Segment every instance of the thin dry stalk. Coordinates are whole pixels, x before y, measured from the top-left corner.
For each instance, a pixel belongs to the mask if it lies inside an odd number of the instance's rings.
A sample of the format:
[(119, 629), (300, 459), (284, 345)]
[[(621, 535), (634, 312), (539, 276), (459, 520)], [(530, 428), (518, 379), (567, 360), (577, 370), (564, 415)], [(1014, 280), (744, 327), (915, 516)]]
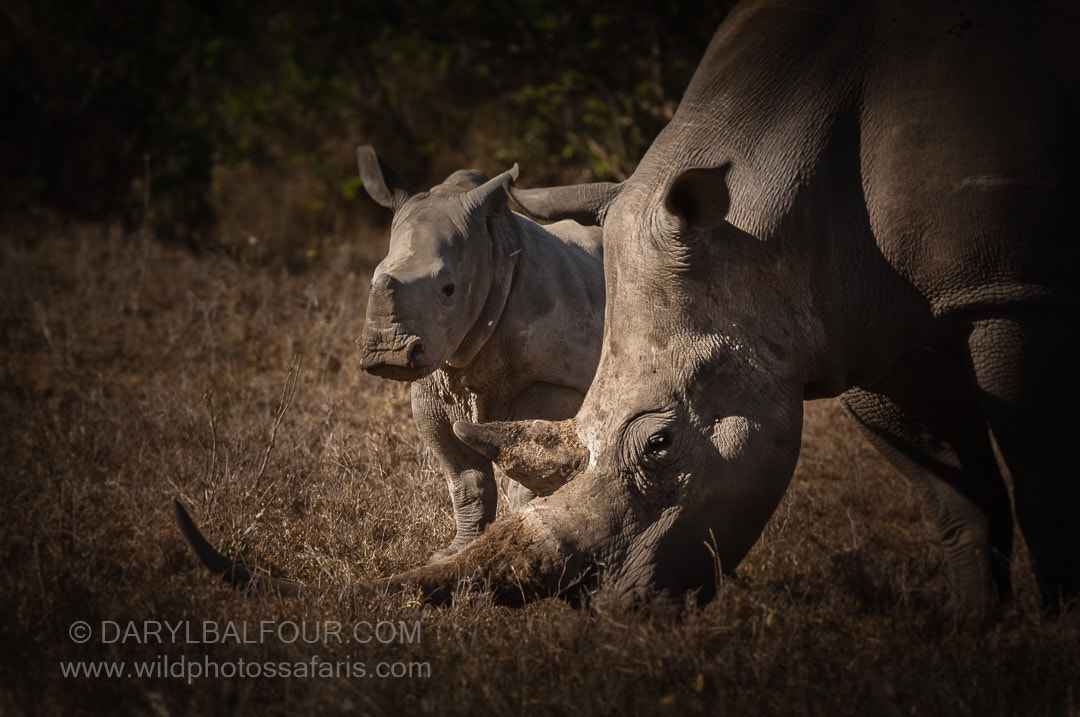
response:
[(301, 365), (301, 354), (295, 354), (278, 405), (270, 435), (254, 485), (253, 492), (259, 494), (260, 502), (268, 490), (276, 483), (276, 479), (261, 494), (258, 490), (265, 475), (269, 459), (276, 443), (278, 431), (284, 416), (292, 402)]

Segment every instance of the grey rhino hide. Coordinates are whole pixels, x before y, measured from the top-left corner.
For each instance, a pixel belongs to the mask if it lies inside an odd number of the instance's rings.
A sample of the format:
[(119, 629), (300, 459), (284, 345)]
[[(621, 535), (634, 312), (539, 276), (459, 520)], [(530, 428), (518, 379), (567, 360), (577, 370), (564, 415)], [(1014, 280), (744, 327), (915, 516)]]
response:
[[(991, 616), (1008, 597), (1013, 528), (1011, 502), (989, 440), (992, 432), (1015, 483), (1015, 511), (1049, 608), (1080, 592), (1080, 493), (1075, 448), (1080, 442), (1080, 377), (1074, 361), (1080, 338), (1075, 207), (1080, 191), (1080, 26), (1075, 3), (755, 1), (741, 3), (718, 30), (674, 115), (629, 179), (622, 183), (510, 191), (525, 211), (545, 220), (569, 217), (603, 224), (608, 298), (603, 350), (594, 381), (575, 419), (563, 467), (582, 467), (562, 488), (526, 507), (504, 541), (589, 571), (613, 595), (631, 602), (651, 595), (712, 594), (717, 574), (734, 568), (756, 541), (787, 486), (799, 452), (803, 399), (838, 396), (852, 417), (887, 458), (922, 491), (938, 532), (959, 608), (975, 617)], [(492, 423), (473, 446), (498, 459), (517, 444), (514, 461), (535, 453), (537, 475), (551, 471), (563, 428), (532, 421), (526, 428)], [(496, 546), (478, 546), (459, 558), (479, 571), (497, 571), (479, 555), (500, 555)], [(528, 587), (536, 595), (559, 593), (560, 568), (553, 568)]]
[[(452, 542), (432, 555), (432, 561), (452, 555), (474, 540), (495, 517), (497, 504), (496, 478), (491, 460), (468, 447), (455, 432), (455, 423), (468, 430), (487, 421), (532, 419), (569, 420), (579, 407), (594, 374), (600, 351), (604, 299), (601, 230), (566, 221), (543, 227), (510, 211), (505, 190), (513, 184), (517, 168), (490, 180), (479, 171), (461, 170), (428, 192), (418, 193), (369, 147), (360, 147), (358, 157), (363, 185), (374, 200), (394, 210), (389, 251), (374, 273), (361, 345), (361, 366), (374, 375), (411, 382), (413, 417), (424, 441), (437, 458), (448, 482), (457, 530)], [(534, 479), (532, 473), (521, 476), (510, 461), (505, 472), (511, 479), (506, 492), (514, 509), (538, 494), (548, 495), (566, 479), (552, 471)]]

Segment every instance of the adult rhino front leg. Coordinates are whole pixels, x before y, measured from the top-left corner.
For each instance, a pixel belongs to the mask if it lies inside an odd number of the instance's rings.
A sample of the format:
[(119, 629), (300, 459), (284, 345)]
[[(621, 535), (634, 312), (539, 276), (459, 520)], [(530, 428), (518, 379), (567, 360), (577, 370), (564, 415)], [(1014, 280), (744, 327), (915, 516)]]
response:
[(900, 362), (901, 369), (873, 390), (851, 389), (839, 399), (874, 446), (921, 492), (942, 544), (959, 613), (978, 621), (996, 615), (1011, 592), (1009, 569), (1013, 530), (1009, 497), (992, 450), (986, 423), (973, 403), (956, 390), (963, 385), (963, 370), (959, 355), (918, 349), (915, 354)]
[(1076, 368), (1076, 350), (1080, 345), (1080, 323), (1075, 309), (1035, 307), (980, 317), (972, 321), (968, 341), (971, 374), (977, 390), (977, 397), (1013, 478), (1016, 513), (1048, 610), (1056, 611), (1063, 603), (1080, 598), (1080, 521), (1075, 513), (1080, 502), (1080, 484), (1075, 467), (1077, 447), (1080, 437), (1080, 383)]

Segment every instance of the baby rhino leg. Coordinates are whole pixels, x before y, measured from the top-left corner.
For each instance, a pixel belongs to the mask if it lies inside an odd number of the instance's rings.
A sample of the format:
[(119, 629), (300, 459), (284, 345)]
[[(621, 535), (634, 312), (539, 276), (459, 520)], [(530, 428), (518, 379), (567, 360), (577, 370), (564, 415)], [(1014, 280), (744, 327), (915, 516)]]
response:
[(456, 553), (477, 538), (495, 518), (498, 493), (491, 462), (461, 443), (453, 433), (452, 422), (466, 416), (465, 410), (456, 402), (444, 399), (450, 394), (438, 382), (441, 371), (414, 383), (412, 389), (413, 416), (421, 436), (437, 459), (445, 476), (453, 508), (455, 523), (455, 534), (450, 544), (434, 552), (428, 562), (436, 562)]
[(436, 551), (428, 562), (436, 562), (458, 552), (478, 537), (495, 518), (497, 493), (494, 477), (490, 463), (485, 466), (479, 466), (458, 470), (451, 469), (447, 471), (447, 482), (453, 506), (456, 530), (454, 538), (449, 545)]

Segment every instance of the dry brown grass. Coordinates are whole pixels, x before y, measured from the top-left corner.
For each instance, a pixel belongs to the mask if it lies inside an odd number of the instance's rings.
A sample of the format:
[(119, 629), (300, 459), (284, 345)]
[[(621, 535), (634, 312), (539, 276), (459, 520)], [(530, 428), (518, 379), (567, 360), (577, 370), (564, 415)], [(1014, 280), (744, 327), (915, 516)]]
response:
[[(946, 616), (947, 584), (917, 497), (866, 445), (831, 404), (808, 404), (803, 456), (789, 494), (750, 557), (711, 603), (676, 614), (577, 610), (554, 600), (515, 610), (494, 606), (481, 594), (461, 595), (450, 608), (423, 607), (405, 595), (362, 599), (333, 592), (314, 599), (245, 598), (197, 568), (172, 521), (168, 501), (180, 495), (211, 538), (245, 560), (312, 583), (348, 584), (419, 564), (450, 537), (451, 515), (444, 484), (412, 427), (406, 387), (361, 374), (352, 347), (362, 321), (368, 275), (382, 247), (379, 237), (327, 248), (316, 267), (300, 275), (208, 254), (199, 256), (150, 240), (92, 227), (63, 227), (35, 239), (9, 230), (0, 255), (0, 313), (3, 500), (0, 504), (1, 604), (0, 714), (150, 713), (159, 714), (338, 712), (472, 714), (1076, 714), (1080, 709), (1080, 615), (1045, 621), (1035, 609), (1030, 579), (1019, 562), (1020, 598), (999, 624), (981, 630), (957, 625)], [(104, 621), (275, 621), (421, 621), (420, 641), (401, 644), (147, 644), (70, 640), (70, 625)], [(61, 677), (63, 661), (160, 659), (302, 661), (311, 659), (428, 664), (431, 676), (406, 678), (210, 679)]]

